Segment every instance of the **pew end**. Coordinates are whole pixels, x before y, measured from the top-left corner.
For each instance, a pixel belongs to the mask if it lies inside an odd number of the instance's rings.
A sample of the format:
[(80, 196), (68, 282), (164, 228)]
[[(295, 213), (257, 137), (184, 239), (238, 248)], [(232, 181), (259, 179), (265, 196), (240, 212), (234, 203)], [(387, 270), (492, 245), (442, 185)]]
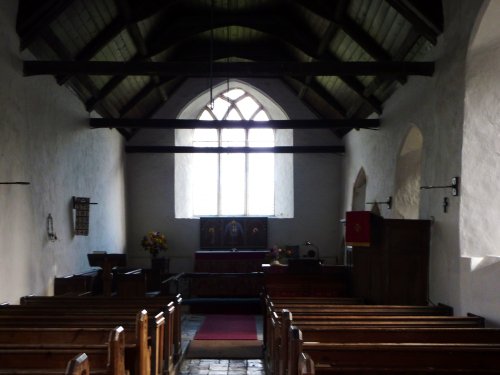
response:
[(69, 361), (64, 375), (90, 375), (90, 369), (88, 356), (84, 353), (80, 353), (73, 358)]
[(306, 353), (300, 353), (298, 360), (298, 375), (315, 375), (315, 372), (314, 363), (310, 356)]

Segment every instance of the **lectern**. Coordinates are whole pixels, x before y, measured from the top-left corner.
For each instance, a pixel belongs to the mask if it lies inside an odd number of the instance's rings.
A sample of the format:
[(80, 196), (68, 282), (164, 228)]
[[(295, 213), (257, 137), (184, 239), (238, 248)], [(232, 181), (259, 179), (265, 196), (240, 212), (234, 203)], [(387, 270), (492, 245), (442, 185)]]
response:
[(103, 296), (111, 296), (112, 288), (112, 268), (119, 266), (121, 267), (126, 266), (126, 254), (110, 253), (90, 253), (88, 255), (89, 265), (95, 267), (100, 267), (102, 270), (102, 274)]

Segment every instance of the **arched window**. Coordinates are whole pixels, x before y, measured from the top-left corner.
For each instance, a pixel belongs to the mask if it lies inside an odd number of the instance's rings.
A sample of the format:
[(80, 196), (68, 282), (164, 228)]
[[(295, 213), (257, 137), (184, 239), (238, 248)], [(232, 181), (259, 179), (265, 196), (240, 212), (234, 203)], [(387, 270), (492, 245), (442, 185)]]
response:
[[(257, 154), (227, 154), (194, 154), (194, 178), (193, 195), (194, 201), (193, 212), (194, 216), (215, 215), (274, 215), (274, 183), (267, 183), (274, 180), (274, 155), (269, 153)], [(207, 104), (199, 116), (200, 120), (268, 120), (268, 116), (259, 104), (247, 93), (239, 88), (235, 88), (221, 94), (213, 101), (213, 105)], [(193, 139), (193, 146), (197, 147), (274, 147), (274, 129), (212, 129), (204, 128), (194, 130)]]
[[(194, 217), (214, 215), (223, 216), (264, 216), (293, 217), (293, 182), (293, 155), (277, 155), (269, 153), (204, 153), (197, 153), (189, 155), (176, 155), (176, 217)], [(275, 130), (267, 128), (249, 129), (238, 128), (216, 129), (208, 127), (189, 130), (176, 130), (176, 145), (191, 145), (195, 147), (272, 147), (276, 145), (292, 145), (292, 130)], [(213, 102), (208, 101), (199, 111), (197, 117), (201, 120), (244, 120), (267, 121), (271, 117), (256, 97), (241, 87), (226, 88), (215, 97)]]

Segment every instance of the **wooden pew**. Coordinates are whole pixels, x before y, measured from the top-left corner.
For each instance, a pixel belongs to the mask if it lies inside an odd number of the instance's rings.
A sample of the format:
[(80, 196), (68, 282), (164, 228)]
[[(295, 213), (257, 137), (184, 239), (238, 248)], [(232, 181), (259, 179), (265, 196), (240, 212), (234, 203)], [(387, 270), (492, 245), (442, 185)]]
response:
[(125, 333), (123, 327), (118, 327), (108, 332), (109, 338), (104, 342), (94, 343), (90, 344), (64, 343), (34, 343), (24, 344), (18, 343), (0, 344), (0, 373), (29, 373), (30, 375), (41, 374), (53, 374), (57, 373), (64, 374), (72, 358), (84, 351), (92, 364), (93, 374), (120, 375), (126, 375), (125, 364)]
[[(407, 343), (462, 344), (500, 344), (500, 329), (490, 328), (462, 328), (458, 329), (448, 328), (399, 328), (389, 327), (385, 328), (347, 327), (327, 329), (318, 327), (300, 327), (291, 326), (290, 330), (288, 348), (282, 360), (285, 364), (284, 374), (295, 375), (300, 373), (299, 367), (309, 366), (305, 358), (300, 360), (302, 352), (309, 342), (330, 343), (366, 343)], [(298, 345), (302, 339), (303, 346)]]
[(351, 314), (362, 315), (375, 315), (380, 314), (387, 315), (394, 315), (435, 316), (453, 316), (453, 310), (449, 307), (444, 305), (432, 306), (394, 305), (350, 305), (328, 304), (294, 304), (290, 303), (278, 304), (271, 302), (270, 307), (270, 311), (278, 311), (278, 313), (284, 309), (289, 310), (297, 314), (308, 315), (347, 315)]
[(149, 292), (147, 286), (148, 281), (146, 272), (142, 269), (116, 268), (113, 271), (113, 278), (112, 280), (113, 290), (117, 297), (121, 298), (134, 297), (144, 297), (146, 296), (151, 297), (159, 294), (159, 291), (153, 292)]
[(275, 302), (286, 304), (296, 304), (307, 305), (312, 303), (317, 304), (321, 304), (322, 306), (341, 305), (346, 305), (353, 306), (351, 305), (361, 306), (362, 299), (355, 297), (277, 297), (272, 297), (267, 294), (263, 294), (263, 306), (264, 324), (263, 331), (264, 335), (263, 339), (265, 352), (268, 352), (268, 347), (271, 340), (272, 332), (274, 329), (273, 323), (271, 322), (273, 311), (281, 311), (280, 309), (276, 309), (274, 304)]
[(271, 327), (265, 349), (270, 348), (266, 355), (266, 361), (274, 373), (283, 374), (286, 363), (286, 354), (288, 350), (289, 334), (290, 326), (294, 324), (300, 327), (322, 327), (322, 329), (338, 327), (442, 327), (456, 328), (461, 327), (475, 327), (479, 328), (484, 327), (484, 318), (472, 315), (464, 317), (449, 316), (411, 315), (393, 315), (389, 310), (389, 315), (385, 315), (385, 309), (380, 309), (378, 313), (374, 310), (371, 315), (366, 315), (366, 310), (362, 308), (358, 316), (353, 309), (349, 315), (326, 314), (322, 315), (308, 314), (292, 314), (289, 310), (283, 309), (280, 315), (275, 311), (272, 312), (272, 318), (269, 323)]
[(182, 335), (181, 330), (181, 312), (182, 296), (179, 294), (175, 296), (133, 297), (122, 298), (97, 296), (81, 298), (69, 297), (28, 296), (21, 298), (21, 305), (52, 306), (66, 307), (64, 306), (112, 308), (123, 307), (140, 307), (155, 312), (163, 312), (165, 316), (165, 332), (163, 336), (166, 341), (163, 343), (164, 353), (163, 357), (165, 361), (164, 367), (172, 370), (181, 355), (182, 349), (181, 339)]
[(307, 354), (314, 362), (314, 371), (315, 375), (326, 374), (351, 374), (355, 373), (362, 374), (416, 374), (429, 372), (441, 374), (459, 373), (476, 374), (500, 374), (500, 344), (477, 344), (459, 343), (445, 344), (437, 343), (343, 343), (345, 344), (304, 342), (301, 346), (302, 352)]
[[(356, 306), (341, 306), (324, 301), (311, 301), (310, 299), (292, 298), (283, 299), (265, 298), (267, 320), (271, 326), (266, 331), (271, 337), (266, 344), (266, 358), (268, 368), (272, 374), (287, 375), (294, 375), (301, 371), (307, 374), (312, 374), (319, 367), (312, 367), (313, 361), (306, 352), (297, 351), (295, 344), (290, 344), (290, 326), (292, 322), (292, 314), (285, 307), (293, 311), (293, 324), (308, 332), (322, 332), (310, 339), (323, 344), (321, 340), (323, 331), (325, 340), (335, 332), (341, 336), (336, 339), (338, 343), (355, 345), (359, 343), (356, 333), (361, 332), (358, 336), (368, 330), (372, 330), (380, 336), (371, 337), (372, 344), (379, 340), (383, 340), (381, 332), (392, 330), (409, 330), (444, 330), (439, 333), (431, 333), (435, 339), (429, 338), (431, 342), (449, 345), (451, 344), (440, 340), (455, 341), (461, 345), (469, 345), (467, 334), (463, 333), (455, 334), (444, 340), (446, 332), (456, 332), (458, 327), (479, 327), (473, 329), (483, 332), (470, 341), (476, 340), (476, 344), (498, 344), (499, 331), (488, 334), (484, 330), (484, 318), (470, 314), (465, 317), (456, 317), (452, 316), (453, 311), (450, 307), (442, 305), (433, 307), (429, 306), (360, 305)], [(397, 333), (399, 337), (394, 337), (392, 343), (406, 343), (401, 333)], [(342, 342), (342, 335), (338, 333), (343, 331), (351, 330), (347, 335), (346, 342)], [(424, 331), (407, 338), (415, 340), (421, 339)], [(356, 368), (348, 368), (340, 371), (351, 371), (345, 373), (356, 373)], [(327, 370), (332, 373), (340, 370), (336, 368)], [(290, 371), (290, 361), (294, 363)], [(415, 328), (417, 327), (435, 327), (433, 328)], [(437, 328), (439, 327), (456, 327), (454, 328)], [(322, 370), (326, 366), (319, 366)], [(370, 374), (380, 373), (375, 371)]]
[(68, 295), (76, 296), (91, 295), (93, 290), (94, 283), (98, 274), (98, 271), (92, 270), (90, 271), (72, 275), (61, 277), (55, 277), (54, 282), (54, 295)]
[(298, 373), (301, 375), (315, 375), (314, 362), (307, 353), (300, 353), (298, 360)]
[[(110, 329), (119, 324), (129, 332), (126, 350), (127, 368), (134, 368), (136, 374), (146, 375), (150, 374), (150, 368), (156, 363), (152, 363), (148, 341), (148, 316), (145, 310), (135, 314), (128, 313), (124, 315), (108, 314), (100, 314), (97, 309), (93, 313), (81, 314), (75, 312), (62, 314), (60, 310), (56, 310), (50, 314), (37, 314), (33, 311), (24, 313), (20, 311), (9, 312), (5, 305), (0, 308), (0, 327), (9, 328), (13, 327), (36, 328), (54, 328), (54, 327), (71, 329), (78, 328), (106, 328)], [(155, 318), (156, 330), (151, 330), (151, 339), (154, 343), (158, 336), (162, 337), (164, 320), (162, 314), (158, 314)]]
[(68, 363), (66, 368), (65, 375), (90, 375), (90, 367), (88, 357), (85, 353), (80, 353), (72, 358)]
[[(275, 329), (270, 322), (273, 312), (280, 314), (283, 309), (291, 310), (295, 313), (303, 315), (334, 316), (332, 315), (348, 315), (353, 314), (357, 316), (366, 315), (413, 315), (417, 316), (424, 315), (453, 315), (453, 309), (448, 306), (440, 304), (436, 306), (391, 305), (366, 305), (356, 304), (346, 305), (342, 303), (351, 299), (347, 298), (322, 298), (316, 301), (312, 301), (312, 298), (305, 297), (281, 298), (272, 298), (267, 295), (264, 297), (265, 309), (264, 332), (264, 337), (265, 349), (270, 343), (270, 337)], [(361, 302), (358, 298), (357, 302)]]
[[(181, 327), (181, 312), (182, 296), (178, 294), (173, 296), (139, 297), (129, 297), (125, 298), (98, 296), (94, 296), (82, 298), (76, 297), (68, 297), (28, 296), (22, 297), (20, 301), (21, 305), (47, 305), (52, 306), (56, 305), (65, 306), (87, 306), (91, 307), (98, 306), (109, 306), (113, 307), (122, 306), (136, 307), (139, 309), (145, 309), (153, 313), (163, 311), (167, 320), (166, 325), (166, 330), (172, 333), (165, 336), (166, 338), (173, 337), (173, 344), (165, 343), (165, 349), (169, 349), (173, 346), (173, 358), (176, 362), (180, 358), (182, 351), (182, 347), (181, 340), (182, 336)], [(174, 308), (172, 317), (172, 305)], [(169, 324), (172, 319), (173, 325)]]

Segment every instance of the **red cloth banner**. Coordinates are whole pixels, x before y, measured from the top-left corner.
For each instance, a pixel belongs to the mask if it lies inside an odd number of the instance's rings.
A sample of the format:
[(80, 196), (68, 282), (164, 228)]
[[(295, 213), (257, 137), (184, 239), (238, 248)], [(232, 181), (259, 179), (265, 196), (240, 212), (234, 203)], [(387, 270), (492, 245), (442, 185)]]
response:
[(357, 247), (367, 247), (372, 246), (378, 236), (378, 233), (381, 229), (378, 223), (381, 222), (382, 218), (368, 211), (351, 211), (346, 213), (346, 233), (345, 237), (346, 241), (346, 245)]

